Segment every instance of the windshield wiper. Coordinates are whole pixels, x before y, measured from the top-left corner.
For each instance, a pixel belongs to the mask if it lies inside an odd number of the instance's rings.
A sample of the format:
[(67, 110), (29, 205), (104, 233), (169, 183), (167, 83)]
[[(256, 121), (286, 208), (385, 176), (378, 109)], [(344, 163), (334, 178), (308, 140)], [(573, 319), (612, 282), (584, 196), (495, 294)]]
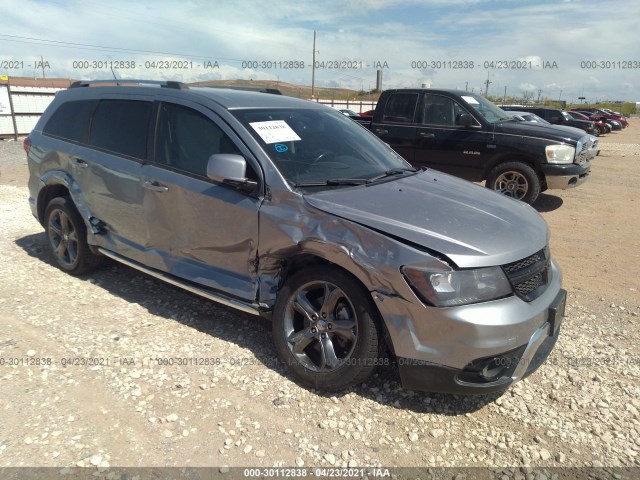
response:
[(297, 188), (302, 187), (309, 187), (332, 186), (342, 186), (359, 185), (363, 185), (369, 181), (366, 179), (351, 178), (353, 179), (330, 179), (325, 181), (317, 182), (307, 182), (297, 183), (293, 186)]
[(366, 183), (372, 183), (387, 177), (392, 176), (403, 174), (406, 172), (410, 172), (414, 173), (419, 171), (419, 169), (413, 168), (397, 168), (388, 170), (381, 174), (372, 178), (368, 179)]

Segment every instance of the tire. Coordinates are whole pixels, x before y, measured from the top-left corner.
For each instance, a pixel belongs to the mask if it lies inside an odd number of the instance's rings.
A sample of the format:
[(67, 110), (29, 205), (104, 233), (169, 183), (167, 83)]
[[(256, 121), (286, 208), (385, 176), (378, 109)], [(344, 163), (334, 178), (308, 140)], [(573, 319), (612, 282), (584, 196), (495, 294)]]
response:
[(536, 172), (527, 164), (520, 162), (507, 162), (497, 166), (489, 173), (486, 183), (486, 187), (494, 190), (505, 195), (522, 201), (529, 204), (533, 203), (539, 195), (541, 190), (541, 182)]
[(51, 200), (45, 211), (44, 222), (47, 241), (58, 266), (64, 271), (72, 275), (81, 275), (96, 269), (102, 264), (104, 257), (92, 253), (88, 245), (86, 227), (80, 215), (69, 197), (58, 197)]
[(358, 384), (367, 379), (384, 360), (381, 355), (383, 345), (378, 314), (370, 295), (357, 280), (339, 269), (325, 266), (315, 266), (295, 273), (287, 280), (278, 295), (273, 316), (273, 336), (276, 352), (287, 369), (305, 385), (324, 391), (339, 391)]

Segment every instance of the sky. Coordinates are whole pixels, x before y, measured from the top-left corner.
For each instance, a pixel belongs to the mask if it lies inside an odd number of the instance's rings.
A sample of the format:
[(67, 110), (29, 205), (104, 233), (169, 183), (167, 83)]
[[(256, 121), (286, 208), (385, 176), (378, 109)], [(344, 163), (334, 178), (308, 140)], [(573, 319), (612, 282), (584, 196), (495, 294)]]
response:
[[(540, 98), (576, 103), (609, 100), (640, 101), (640, 3), (636, 0), (276, 0), (265, 1), (145, 0), (0, 0), (0, 75), (84, 79), (134, 79), (175, 80), (187, 82), (232, 79), (275, 80), (304, 85), (328, 86), (367, 91), (376, 88), (376, 70), (382, 70), (382, 88), (421, 87), (456, 88), (485, 93), (497, 97)], [(315, 66), (313, 70), (314, 30), (316, 34)]]

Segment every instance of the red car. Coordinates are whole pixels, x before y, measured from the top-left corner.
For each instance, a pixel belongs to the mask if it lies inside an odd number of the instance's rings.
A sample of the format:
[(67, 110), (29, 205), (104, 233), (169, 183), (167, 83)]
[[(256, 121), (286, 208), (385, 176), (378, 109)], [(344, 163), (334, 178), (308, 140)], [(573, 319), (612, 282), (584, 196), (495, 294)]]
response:
[(600, 134), (611, 133), (611, 126), (606, 123), (601, 115), (594, 114), (588, 115), (575, 111), (568, 111), (567, 113), (575, 119), (593, 121), (595, 125), (598, 129)]
[(586, 111), (592, 113), (601, 115), (607, 118), (615, 120), (621, 123), (624, 129), (628, 126), (628, 122), (624, 116), (615, 114), (608, 111), (602, 109), (592, 108), (577, 108), (572, 111), (579, 111), (584, 112)]

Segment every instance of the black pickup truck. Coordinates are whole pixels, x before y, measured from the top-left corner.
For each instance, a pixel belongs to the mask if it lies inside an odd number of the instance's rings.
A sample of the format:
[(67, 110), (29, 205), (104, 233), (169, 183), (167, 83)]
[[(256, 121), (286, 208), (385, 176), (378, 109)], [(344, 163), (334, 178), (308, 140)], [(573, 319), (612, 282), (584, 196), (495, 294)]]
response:
[(565, 189), (575, 187), (586, 180), (590, 171), (588, 152), (591, 142), (590, 137), (555, 127), (517, 121), (480, 95), (464, 91), (425, 89), (395, 89), (383, 91), (371, 120), (358, 120), (415, 167), (428, 167), (476, 182), (485, 181), (487, 187), (528, 203), (533, 203), (541, 191), (548, 189)]

